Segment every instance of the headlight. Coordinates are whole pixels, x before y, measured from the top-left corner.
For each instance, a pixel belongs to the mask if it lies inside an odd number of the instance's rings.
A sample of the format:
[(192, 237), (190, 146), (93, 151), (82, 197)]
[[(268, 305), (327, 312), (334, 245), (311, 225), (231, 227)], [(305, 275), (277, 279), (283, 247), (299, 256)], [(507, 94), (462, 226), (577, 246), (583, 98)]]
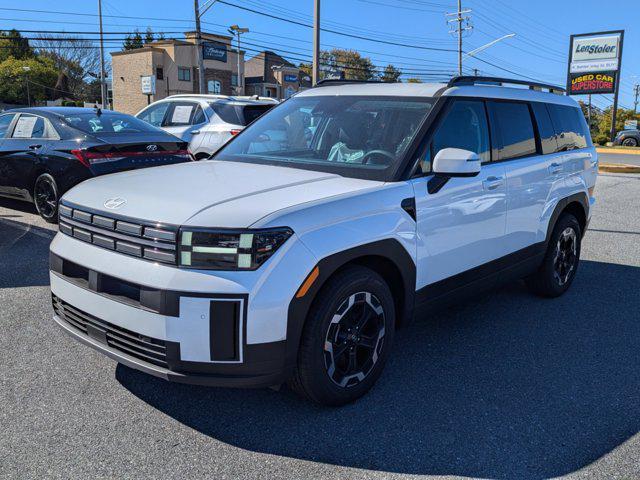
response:
[(179, 253), (179, 266), (200, 269), (227, 270), (254, 270), (260, 267), (294, 232), (288, 228), (279, 228), (259, 230), (212, 230), (196, 228), (182, 228), (180, 232)]

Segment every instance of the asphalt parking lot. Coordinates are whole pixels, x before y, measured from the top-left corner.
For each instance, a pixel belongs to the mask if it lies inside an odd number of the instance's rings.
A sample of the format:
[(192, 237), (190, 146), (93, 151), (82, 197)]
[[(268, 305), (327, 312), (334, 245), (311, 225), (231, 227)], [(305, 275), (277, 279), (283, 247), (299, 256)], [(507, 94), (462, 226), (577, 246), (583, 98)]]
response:
[(595, 191), (598, 201), (583, 247), (581, 267), (572, 289), (560, 299), (544, 300), (532, 296), (519, 284), (513, 284), (471, 302), (422, 320), (397, 335), (392, 358), (375, 389), (358, 403), (339, 409), (323, 409), (304, 402), (288, 391), (211, 389), (166, 383), (120, 365), (67, 337), (53, 322), (48, 285), (48, 245), (56, 228), (41, 222), (29, 206), (0, 199), (0, 361), (3, 369), (0, 378), (0, 478), (284, 478), (400, 478), (411, 474), (516, 479), (564, 476), (575, 478), (640, 478), (640, 175), (603, 174)]

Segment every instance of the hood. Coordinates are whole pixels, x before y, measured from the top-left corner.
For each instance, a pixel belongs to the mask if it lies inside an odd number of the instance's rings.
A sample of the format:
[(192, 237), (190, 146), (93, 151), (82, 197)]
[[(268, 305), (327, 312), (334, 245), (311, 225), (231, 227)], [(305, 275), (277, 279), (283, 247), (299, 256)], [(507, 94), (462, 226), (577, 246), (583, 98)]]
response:
[[(79, 184), (64, 195), (63, 200), (84, 207), (110, 214), (169, 224), (220, 227), (247, 227), (269, 214), (288, 207), (379, 185), (381, 182), (353, 179), (331, 174), (291, 168), (221, 161), (200, 161), (131, 171), (94, 178)], [(111, 202), (120, 205), (115, 209), (107, 209), (104, 203), (111, 199), (121, 199), (125, 202)]]

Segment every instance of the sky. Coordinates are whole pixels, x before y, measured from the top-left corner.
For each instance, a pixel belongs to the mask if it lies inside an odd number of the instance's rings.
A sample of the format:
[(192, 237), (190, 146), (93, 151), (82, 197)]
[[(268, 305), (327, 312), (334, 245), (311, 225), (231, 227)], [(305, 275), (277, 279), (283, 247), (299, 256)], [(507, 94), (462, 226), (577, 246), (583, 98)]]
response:
[[(567, 60), (570, 34), (625, 29), (620, 92), (620, 106), (633, 108), (633, 86), (640, 83), (640, 11), (636, 0), (570, 0), (462, 0), (463, 9), (468, 11), (470, 30), (465, 31), (463, 51), (470, 51), (508, 34), (516, 34), (463, 61), (465, 74), (478, 68), (480, 74), (542, 81), (562, 86), (566, 84)], [(457, 71), (457, 39), (450, 32), (446, 14), (457, 10), (455, 0), (321, 0), (321, 45), (324, 50), (336, 47), (354, 49), (371, 58), (381, 71), (389, 62), (406, 72), (405, 77), (418, 77), (425, 81), (441, 80)], [(264, 49), (274, 50), (296, 64), (311, 60), (313, 0), (217, 0), (203, 17), (203, 32), (226, 33), (228, 25), (237, 24), (251, 31), (242, 37), (248, 58)], [(120, 49), (123, 32), (150, 27), (157, 32), (164, 32), (167, 38), (181, 38), (182, 32), (194, 30), (193, 0), (102, 0), (104, 31), (115, 33), (107, 43), (109, 51)], [(0, 28), (37, 31), (97, 32), (97, 0), (30, 0), (26, 2), (0, 0)], [(612, 96), (593, 95), (593, 104), (602, 108), (612, 104)], [(31, 37), (37, 33), (24, 33)]]

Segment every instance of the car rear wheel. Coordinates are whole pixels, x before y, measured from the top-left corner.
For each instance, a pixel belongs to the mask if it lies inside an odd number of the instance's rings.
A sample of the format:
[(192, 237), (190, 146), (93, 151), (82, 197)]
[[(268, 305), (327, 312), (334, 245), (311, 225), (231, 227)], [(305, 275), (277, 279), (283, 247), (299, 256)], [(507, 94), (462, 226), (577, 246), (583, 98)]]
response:
[(35, 206), (38, 212), (43, 219), (50, 223), (57, 223), (58, 201), (58, 188), (55, 179), (50, 175), (45, 173), (40, 175), (36, 180), (34, 187), (34, 193), (33, 197)]
[(623, 140), (622, 145), (625, 146), (631, 146), (633, 147), (638, 146), (638, 142), (636, 139), (632, 138), (627, 138)]
[(354, 266), (339, 273), (326, 284), (316, 298), (306, 321), (301, 340), (296, 369), (289, 383), (294, 391), (319, 404), (331, 406), (340, 406), (356, 400), (370, 390), (382, 372), (393, 341), (395, 319), (394, 302), (388, 286), (378, 274), (366, 267)]
[(579, 262), (582, 235), (580, 225), (576, 218), (572, 214), (565, 213), (558, 220), (552, 233), (544, 259), (537, 272), (526, 279), (527, 286), (536, 294), (547, 297), (556, 297), (561, 295), (569, 288), (575, 277)]

